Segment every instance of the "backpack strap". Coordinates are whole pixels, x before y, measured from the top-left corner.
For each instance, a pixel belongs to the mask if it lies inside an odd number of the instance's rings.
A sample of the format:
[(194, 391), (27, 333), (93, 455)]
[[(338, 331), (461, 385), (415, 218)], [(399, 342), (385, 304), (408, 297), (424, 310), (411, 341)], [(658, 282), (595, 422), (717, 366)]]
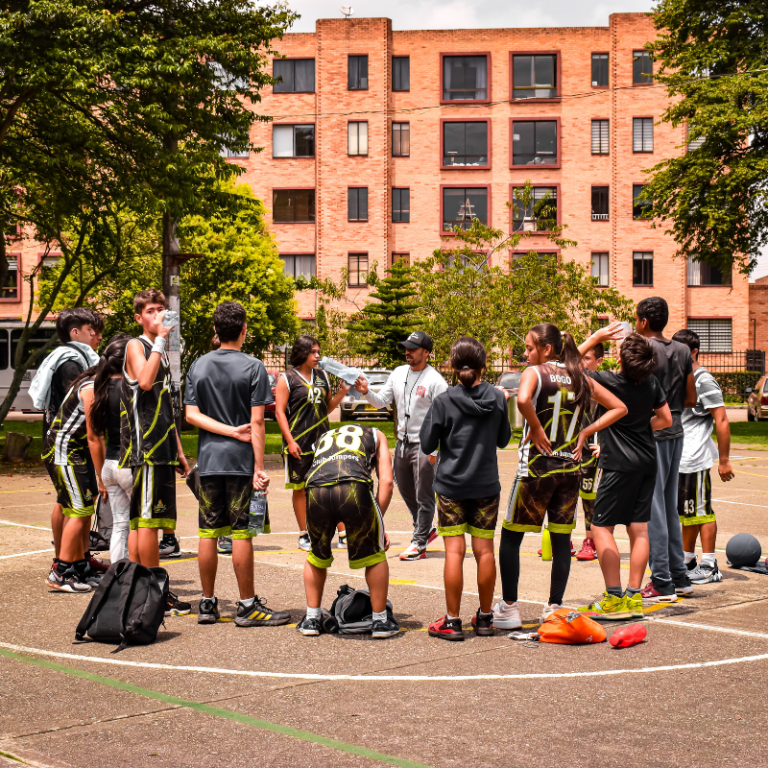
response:
[(82, 641), (101, 607), (112, 583), (124, 571), (128, 564), (120, 561), (113, 568), (111, 567), (103, 576), (96, 593), (90, 603), (87, 610), (81, 619), (76, 629), (75, 637), (77, 641)]
[(121, 644), (111, 653), (116, 653), (122, 651), (127, 645), (127, 639), (125, 635), (125, 615), (127, 611), (129, 602), (138, 573), (140, 565), (134, 562), (130, 562), (125, 565), (123, 573), (127, 573), (126, 578), (122, 581), (118, 610), (120, 628)]

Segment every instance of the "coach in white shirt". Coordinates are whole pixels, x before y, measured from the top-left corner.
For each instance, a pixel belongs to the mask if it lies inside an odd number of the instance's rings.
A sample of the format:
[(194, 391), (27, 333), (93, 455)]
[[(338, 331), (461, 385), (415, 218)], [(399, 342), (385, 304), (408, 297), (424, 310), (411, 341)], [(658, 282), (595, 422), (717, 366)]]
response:
[(369, 403), (379, 408), (387, 407), (394, 399), (398, 417), (398, 430), (393, 469), (399, 491), (413, 517), (414, 529), (412, 543), (400, 556), (400, 560), (418, 560), (426, 557), (426, 546), (438, 536), (433, 524), (436, 505), (433, 488), (434, 456), (430, 457), (420, 451), (420, 430), (424, 419), (435, 397), (448, 389), (441, 374), (427, 363), (433, 347), (432, 338), (422, 331), (414, 331), (400, 346), (404, 347), (407, 364), (395, 368), (384, 387), (378, 393), (368, 392), (368, 381), (359, 378), (354, 387), (366, 397)]

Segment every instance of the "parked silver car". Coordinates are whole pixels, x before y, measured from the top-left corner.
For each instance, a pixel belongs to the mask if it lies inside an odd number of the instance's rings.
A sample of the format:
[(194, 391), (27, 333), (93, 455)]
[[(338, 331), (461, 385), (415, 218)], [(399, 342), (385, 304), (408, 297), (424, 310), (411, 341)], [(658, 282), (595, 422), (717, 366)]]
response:
[[(358, 392), (358, 400), (351, 394), (344, 397), (340, 406), (342, 420), (379, 419), (393, 420), (393, 410), (392, 405), (380, 409), (370, 404)], [(369, 384), (369, 391), (376, 393), (382, 390), (392, 372), (384, 369), (363, 370)]]
[(757, 421), (768, 418), (768, 376), (763, 376), (758, 380), (753, 389), (747, 388), (748, 397), (747, 404), (747, 417), (749, 421)]

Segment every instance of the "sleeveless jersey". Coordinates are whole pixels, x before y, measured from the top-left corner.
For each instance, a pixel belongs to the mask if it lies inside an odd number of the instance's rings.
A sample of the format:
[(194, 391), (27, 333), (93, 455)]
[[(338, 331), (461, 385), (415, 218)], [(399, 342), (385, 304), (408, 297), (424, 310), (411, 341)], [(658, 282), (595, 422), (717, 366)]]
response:
[(378, 441), (378, 432), (376, 428), (353, 425), (345, 425), (325, 432), (314, 446), (314, 459), (307, 476), (306, 485), (310, 487), (325, 486), (348, 482), (373, 483), (372, 472), (374, 467)]
[[(129, 378), (124, 361), (123, 370), (123, 398), (121, 412), (121, 455), (120, 466), (161, 465), (178, 465), (178, 448), (175, 433), (175, 417), (171, 395), (171, 377), (168, 356), (163, 353), (156, 378), (151, 389), (147, 391), (140, 389), (137, 380)], [(142, 345), (146, 360), (152, 353), (152, 344), (142, 335), (137, 339)]]
[[(328, 424), (327, 398), (330, 391), (330, 383), (324, 371), (312, 368), (311, 384), (295, 368), (285, 371), (282, 375), (288, 384), (289, 392), (286, 414), (292, 436), (301, 449), (302, 454), (311, 454), (313, 445), (321, 434), (327, 430)], [(287, 445), (283, 440), (283, 452), (287, 454)]]
[(81, 390), (94, 388), (93, 378), (89, 378), (79, 384), (77, 388), (71, 388), (67, 393), (44, 438), (42, 456), (44, 460), (57, 466), (88, 465), (91, 460), (87, 440), (86, 416), (80, 394)]
[(530, 426), (524, 421), (523, 433), (519, 447), (519, 457), (518, 476), (543, 477), (579, 471), (579, 464), (575, 459), (572, 452), (575, 447), (581, 427), (583, 415), (580, 407), (573, 404), (574, 389), (571, 379), (563, 365), (558, 363), (548, 363), (532, 367), (538, 377), (538, 383), (532, 399), (538, 419), (551, 443), (552, 454), (548, 456), (541, 454), (530, 440), (526, 441), (530, 433)]

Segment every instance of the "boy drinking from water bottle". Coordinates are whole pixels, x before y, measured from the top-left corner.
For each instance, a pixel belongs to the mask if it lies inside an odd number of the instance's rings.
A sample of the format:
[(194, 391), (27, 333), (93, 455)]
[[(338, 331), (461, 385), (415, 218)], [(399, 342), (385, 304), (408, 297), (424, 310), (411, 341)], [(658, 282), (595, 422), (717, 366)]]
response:
[[(266, 491), (270, 480), (264, 469), (265, 424), (263, 407), (272, 400), (268, 377), (262, 362), (240, 351), (247, 334), (246, 312), (238, 302), (223, 302), (217, 306), (214, 315), (214, 327), (220, 341), (220, 348), (206, 354), (194, 362), (188, 374), (185, 396), (187, 422), (199, 428), (198, 468), (200, 476), (199, 503), (199, 566), (203, 593), (198, 612), (198, 624), (213, 624), (221, 617), (214, 589), (218, 563), (217, 542), (220, 536), (232, 536), (232, 558), (240, 594), (235, 621), (237, 627), (285, 625), (290, 619), (289, 613), (268, 608), (264, 599), (257, 596), (254, 588), (252, 539), (256, 534), (248, 530), (249, 501), (254, 489)], [(269, 532), (267, 520), (263, 530)]]

